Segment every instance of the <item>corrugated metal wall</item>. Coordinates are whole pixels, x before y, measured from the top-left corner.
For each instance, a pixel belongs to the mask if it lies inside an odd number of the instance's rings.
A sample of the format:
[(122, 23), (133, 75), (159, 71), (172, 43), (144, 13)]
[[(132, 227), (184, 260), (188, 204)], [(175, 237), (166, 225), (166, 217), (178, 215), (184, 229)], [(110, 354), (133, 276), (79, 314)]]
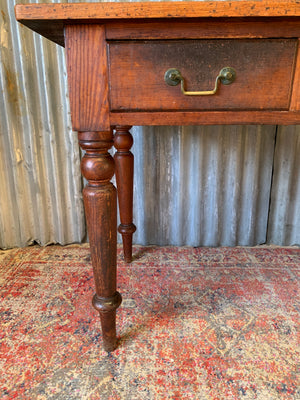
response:
[(141, 243), (145, 243), (204, 245), (210, 246), (223, 245), (250, 245), (266, 242), (269, 203), (272, 173), (274, 142), (276, 127), (272, 126), (259, 127), (255, 126), (216, 126), (194, 127), (158, 127), (136, 128), (134, 133), (136, 162), (135, 187), (136, 221), (141, 222), (143, 229), (139, 229), (136, 234), (136, 240)]
[(57, 242), (66, 243), (81, 240), (85, 234), (85, 228), (81, 192), (82, 183), (79, 173), (79, 152), (76, 136), (71, 129), (67, 92), (64, 50), (32, 33), (27, 29), (16, 23), (14, 15), (14, 1), (1, 0), (1, 46), (0, 83), (1, 87), (0, 104), (0, 180), (1, 184), (0, 205), (0, 247), (24, 246), (35, 241), (42, 244)]
[[(135, 221), (138, 228), (134, 238), (137, 243), (148, 243), (185, 245), (253, 245), (267, 242), (283, 245), (300, 244), (300, 127), (256, 126), (212, 126), (203, 127), (134, 127), (135, 181), (134, 209)], [(82, 183), (79, 171), (80, 154), (76, 136), (71, 129), (66, 78), (64, 50), (30, 31), (15, 22), (13, 8), (16, 3), (28, 3), (37, 1), (22, 1), (0, 0), (1, 11), (0, 54), (0, 248), (24, 246), (33, 242), (66, 244), (81, 241), (85, 235), (84, 215), (81, 195)]]
[(290, 126), (288, 127), (279, 127), (276, 143), (274, 159), (274, 172), (273, 177), (269, 220), (267, 241), (269, 243), (293, 245), (294, 244), (300, 244), (300, 126)]

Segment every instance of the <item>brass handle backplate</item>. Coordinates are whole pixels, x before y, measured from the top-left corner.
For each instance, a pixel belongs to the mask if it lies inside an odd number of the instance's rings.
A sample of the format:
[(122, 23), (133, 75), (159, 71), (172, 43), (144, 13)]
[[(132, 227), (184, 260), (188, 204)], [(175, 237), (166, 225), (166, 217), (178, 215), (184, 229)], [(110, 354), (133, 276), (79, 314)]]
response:
[(217, 91), (219, 86), (219, 82), (225, 85), (229, 85), (229, 84), (233, 83), (236, 77), (236, 71), (231, 67), (224, 67), (220, 72), (217, 77), (215, 81), (215, 86), (213, 90), (203, 91), (186, 91), (185, 86), (184, 79), (178, 69), (172, 68), (168, 69), (165, 74), (164, 79), (167, 84), (171, 86), (175, 86), (181, 83), (181, 90), (184, 95), (200, 96), (209, 95), (214, 95)]

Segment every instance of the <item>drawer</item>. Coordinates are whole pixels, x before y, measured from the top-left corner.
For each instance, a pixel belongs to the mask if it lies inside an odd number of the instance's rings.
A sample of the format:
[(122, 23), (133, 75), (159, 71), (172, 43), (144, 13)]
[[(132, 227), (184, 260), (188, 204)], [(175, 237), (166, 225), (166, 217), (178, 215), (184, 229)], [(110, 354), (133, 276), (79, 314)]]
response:
[[(110, 103), (112, 111), (132, 111), (215, 110), (288, 110), (290, 101), (297, 46), (297, 39), (217, 39), (215, 40), (193, 40), (111, 41), (108, 45), (110, 65)], [(180, 84), (176, 86), (168, 86), (164, 80), (165, 72), (172, 67), (179, 70), (183, 78), (186, 91), (206, 91), (214, 88), (216, 78), (223, 67), (232, 67), (236, 72), (236, 80), (229, 85), (219, 84), (216, 94), (207, 96), (194, 96), (184, 95), (181, 91)]]

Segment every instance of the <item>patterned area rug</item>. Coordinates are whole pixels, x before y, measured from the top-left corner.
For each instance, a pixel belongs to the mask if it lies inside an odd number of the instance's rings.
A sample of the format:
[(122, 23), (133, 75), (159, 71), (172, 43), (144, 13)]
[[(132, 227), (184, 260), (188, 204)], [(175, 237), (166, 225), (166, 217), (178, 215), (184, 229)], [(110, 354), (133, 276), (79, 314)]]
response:
[(100, 349), (102, 343), (97, 312), (91, 307), (91, 299), (94, 292), (92, 271), (88, 246), (66, 246), (53, 246), (42, 248), (37, 246), (0, 252), (1, 372), (1, 399), (42, 400), (72, 399), (107, 400), (198, 399), (202, 400), (243, 399), (276, 400), (300, 399), (299, 362), (300, 358), (299, 325), (300, 301), (299, 290), (300, 248), (257, 247), (245, 248), (134, 247), (134, 262), (130, 265), (123, 263), (120, 247), (118, 251), (118, 286), (124, 300), (117, 314), (118, 333), (120, 337), (119, 348), (109, 355)]

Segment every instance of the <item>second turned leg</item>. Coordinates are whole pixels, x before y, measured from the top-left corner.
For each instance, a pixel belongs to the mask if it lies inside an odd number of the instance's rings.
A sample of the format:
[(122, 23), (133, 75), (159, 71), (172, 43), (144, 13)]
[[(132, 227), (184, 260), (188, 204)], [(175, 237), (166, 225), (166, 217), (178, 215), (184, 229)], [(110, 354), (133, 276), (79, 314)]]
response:
[(114, 145), (117, 151), (114, 156), (116, 168), (116, 177), (119, 206), (121, 224), (118, 228), (118, 231), (122, 234), (123, 244), (124, 258), (127, 263), (132, 262), (132, 236), (136, 229), (135, 225), (133, 223), (133, 179), (134, 157), (130, 150), (133, 143), (133, 139), (131, 133), (129, 132), (130, 126), (117, 126), (114, 141)]

